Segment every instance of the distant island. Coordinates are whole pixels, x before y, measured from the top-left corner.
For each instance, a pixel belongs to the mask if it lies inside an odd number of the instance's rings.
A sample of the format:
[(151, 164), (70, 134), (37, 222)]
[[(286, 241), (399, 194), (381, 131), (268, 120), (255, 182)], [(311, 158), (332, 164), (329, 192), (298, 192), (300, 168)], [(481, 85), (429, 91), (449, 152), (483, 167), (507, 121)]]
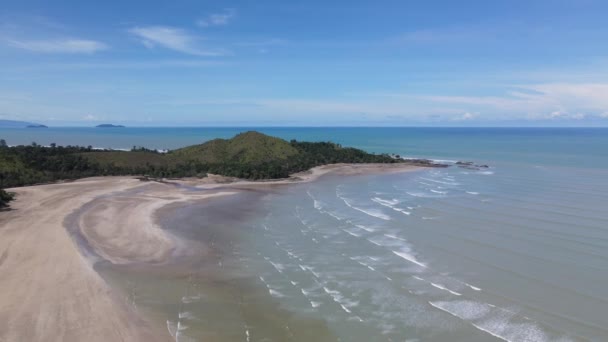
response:
[(97, 125), (96, 128), (123, 128), (126, 127), (122, 125), (106, 124), (99, 124), (101, 125)]
[(0, 120), (0, 128), (47, 128), (47, 126), (41, 124), (23, 121), (9, 120)]

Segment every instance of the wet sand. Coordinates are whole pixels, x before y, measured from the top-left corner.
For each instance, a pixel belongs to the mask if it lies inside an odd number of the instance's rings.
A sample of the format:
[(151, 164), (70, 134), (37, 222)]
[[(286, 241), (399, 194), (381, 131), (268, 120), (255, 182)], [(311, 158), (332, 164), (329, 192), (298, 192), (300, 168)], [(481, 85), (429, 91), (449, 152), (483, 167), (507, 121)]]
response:
[[(168, 183), (143, 182), (131, 177), (105, 177), (84, 179), (79, 181), (10, 189), (18, 195), (10, 210), (0, 213), (0, 328), (0, 341), (161, 341), (173, 340), (166, 328), (151, 321), (105, 281), (93, 267), (96, 262), (128, 266), (162, 265), (196, 254), (195, 260), (208, 252), (203, 244), (179, 239), (169, 231), (159, 228), (157, 212), (162, 208), (232, 195), (248, 189), (271, 189), (275, 186), (312, 181), (328, 173), (353, 174), (376, 172), (400, 172), (418, 169), (409, 165), (384, 164), (380, 165), (332, 165), (315, 168), (285, 180), (262, 182), (241, 181), (219, 177), (200, 179), (173, 180)], [(191, 243), (197, 243), (193, 249)]]

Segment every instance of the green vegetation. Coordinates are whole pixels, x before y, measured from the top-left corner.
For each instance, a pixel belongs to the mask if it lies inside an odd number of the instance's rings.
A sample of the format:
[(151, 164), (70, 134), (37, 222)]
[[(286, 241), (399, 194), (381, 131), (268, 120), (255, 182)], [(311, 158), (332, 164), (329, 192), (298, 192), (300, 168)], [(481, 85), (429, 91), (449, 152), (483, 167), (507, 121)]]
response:
[(265, 179), (284, 178), (295, 172), (303, 171), (316, 166), (332, 163), (395, 163), (403, 161), (385, 154), (377, 155), (368, 153), (358, 149), (348, 148), (329, 142), (309, 142), (287, 141), (255, 132), (244, 132), (230, 139), (215, 139), (199, 145), (195, 145), (164, 153), (135, 146), (131, 151), (116, 151), (94, 150), (90, 147), (60, 146), (53, 144), (48, 148), (34, 143), (27, 146), (8, 147), (4, 141), (0, 139), (0, 189), (5, 188), (94, 176), (117, 175), (144, 175), (152, 177), (205, 177), (207, 173), (250, 179)]
[(10, 202), (13, 198), (13, 196), (12, 194), (0, 189), (0, 208), (3, 208), (7, 206), (9, 201)]

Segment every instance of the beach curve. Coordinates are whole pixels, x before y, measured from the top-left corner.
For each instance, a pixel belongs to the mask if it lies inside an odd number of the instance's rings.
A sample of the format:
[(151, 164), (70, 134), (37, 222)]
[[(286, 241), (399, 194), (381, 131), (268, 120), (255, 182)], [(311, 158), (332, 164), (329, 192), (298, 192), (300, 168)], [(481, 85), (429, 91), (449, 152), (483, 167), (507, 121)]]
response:
[[(156, 223), (155, 213), (161, 208), (174, 203), (193, 201), (236, 193), (239, 188), (262, 187), (312, 181), (329, 173), (353, 174), (408, 171), (418, 169), (412, 166), (362, 165), (341, 164), (318, 167), (285, 180), (258, 182), (220, 179), (174, 180), (169, 183), (145, 182), (129, 177), (98, 177), (69, 182), (10, 189), (18, 194), (12, 210), (1, 214), (0, 271), (4, 275), (0, 281), (0, 339), (8, 341), (40, 341), (44, 340), (81, 341), (157, 341), (172, 340), (166, 331), (153, 326), (117, 295), (94, 270), (91, 262), (81, 251), (66, 227), (68, 216), (82, 210), (77, 216), (78, 229), (95, 255), (115, 264), (136, 263), (163, 263), (179, 244), (175, 238), (163, 231)], [(192, 191), (192, 188), (215, 191), (205, 192)]]

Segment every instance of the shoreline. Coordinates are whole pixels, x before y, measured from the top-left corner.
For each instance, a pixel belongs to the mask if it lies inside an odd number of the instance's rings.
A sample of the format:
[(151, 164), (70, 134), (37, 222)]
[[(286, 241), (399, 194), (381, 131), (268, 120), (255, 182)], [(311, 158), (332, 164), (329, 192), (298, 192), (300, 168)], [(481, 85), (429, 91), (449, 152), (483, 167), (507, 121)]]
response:
[(202, 179), (183, 179), (164, 182), (143, 182), (132, 176), (87, 178), (74, 181), (9, 189), (18, 194), (10, 210), (0, 214), (0, 271), (3, 275), (0, 280), (0, 341), (37, 341), (48, 340), (48, 336), (64, 341), (171, 341), (171, 336), (151, 324), (133, 307), (124, 302), (93, 268), (94, 261), (103, 260), (117, 265), (140, 264), (164, 264), (177, 255), (186, 256), (192, 250), (205, 254), (205, 248), (190, 248), (186, 243), (160, 227), (157, 214), (163, 207), (233, 195), (246, 190), (271, 188), (275, 186), (312, 182), (328, 174), (355, 175), (415, 171), (425, 167), (400, 164), (331, 164), (317, 167), (294, 175), (287, 179), (266, 181), (248, 181), (213, 175)]

